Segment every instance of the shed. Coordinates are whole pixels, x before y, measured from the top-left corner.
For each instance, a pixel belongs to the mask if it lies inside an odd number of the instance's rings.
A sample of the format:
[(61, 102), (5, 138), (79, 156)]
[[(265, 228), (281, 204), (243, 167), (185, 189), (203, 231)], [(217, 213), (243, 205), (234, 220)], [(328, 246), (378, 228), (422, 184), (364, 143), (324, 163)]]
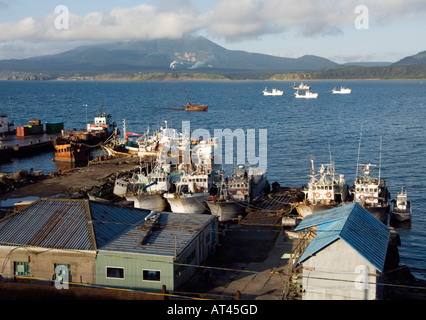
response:
[(378, 220), (369, 212), (356, 202), (309, 215), (298, 225), (295, 231), (300, 231), (310, 228), (316, 228), (316, 236), (309, 244), (297, 262), (303, 265), (303, 299), (310, 300), (334, 299), (338, 300), (347, 299), (353, 300), (364, 299), (380, 299), (382, 291), (381, 281), (389, 243), (390, 229)]
[(60, 264), (68, 269), (70, 282), (152, 290), (161, 289), (163, 284), (171, 290), (191, 277), (197, 269), (194, 265), (198, 264), (215, 250), (217, 242), (217, 218), (210, 215), (189, 215), (161, 212), (154, 215), (155, 219), (151, 220), (149, 211), (100, 202), (85, 200), (55, 199), (39, 199), (24, 209), (7, 216), (0, 220), (0, 274), (7, 276), (23, 276), (32, 278), (50, 280), (56, 277), (56, 267)]

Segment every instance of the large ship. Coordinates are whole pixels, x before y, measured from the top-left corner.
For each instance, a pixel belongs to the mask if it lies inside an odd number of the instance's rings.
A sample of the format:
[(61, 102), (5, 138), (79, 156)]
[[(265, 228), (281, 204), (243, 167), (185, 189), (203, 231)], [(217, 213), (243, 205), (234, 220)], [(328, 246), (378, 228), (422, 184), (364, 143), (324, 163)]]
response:
[(110, 137), (116, 131), (116, 124), (111, 119), (111, 115), (107, 115), (104, 113), (100, 113), (95, 116), (94, 124), (87, 124), (86, 130), (73, 130), (63, 131), (61, 135), (56, 138), (54, 142), (54, 146), (55, 150), (54, 155), (54, 160), (56, 161), (74, 163), (83, 163), (88, 161), (90, 156), (90, 149), (99, 145)]
[(329, 209), (338, 205), (343, 202), (345, 202), (349, 194), (348, 189), (344, 175), (340, 174), (338, 178), (336, 176), (334, 163), (330, 160), (331, 164), (321, 164), (317, 175), (315, 173), (314, 158), (311, 158), (310, 179), (307, 187), (301, 190), (305, 194), (305, 198), (303, 202), (298, 204), (296, 208), (297, 212), (303, 217), (313, 213)]

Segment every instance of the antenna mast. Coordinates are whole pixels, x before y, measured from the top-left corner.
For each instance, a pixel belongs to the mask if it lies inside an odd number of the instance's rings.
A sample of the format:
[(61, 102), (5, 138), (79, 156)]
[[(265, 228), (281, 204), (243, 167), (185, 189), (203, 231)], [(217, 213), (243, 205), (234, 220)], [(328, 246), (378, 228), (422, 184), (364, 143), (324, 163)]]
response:
[(381, 156), (382, 140), (382, 136), (380, 136), (380, 151), (379, 166), (379, 175), (378, 180), (379, 178), (379, 182), (380, 184), (381, 170)]
[(362, 136), (362, 125), (361, 123), (360, 136), (359, 142), (358, 153), (357, 163), (356, 172), (356, 176), (355, 178), (359, 177), (358, 176), (359, 159), (360, 155), (361, 138)]

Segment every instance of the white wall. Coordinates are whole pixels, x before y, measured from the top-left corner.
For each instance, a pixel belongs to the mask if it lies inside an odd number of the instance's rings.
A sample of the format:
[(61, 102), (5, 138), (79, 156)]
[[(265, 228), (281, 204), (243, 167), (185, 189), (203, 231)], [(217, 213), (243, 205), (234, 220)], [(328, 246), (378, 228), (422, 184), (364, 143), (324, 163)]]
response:
[[(376, 299), (376, 286), (377, 280), (375, 267), (365, 259), (344, 241), (340, 239), (329, 245), (313, 256), (303, 262), (303, 289), (302, 300), (363, 300), (365, 299), (372, 300)], [(365, 268), (369, 268), (367, 273)]]

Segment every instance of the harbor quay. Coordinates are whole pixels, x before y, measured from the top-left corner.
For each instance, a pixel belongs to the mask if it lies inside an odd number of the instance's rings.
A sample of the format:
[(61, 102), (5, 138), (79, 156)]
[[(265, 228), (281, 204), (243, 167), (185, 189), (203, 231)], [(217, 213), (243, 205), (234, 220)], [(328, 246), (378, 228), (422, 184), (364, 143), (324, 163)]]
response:
[[(195, 266), (196, 272), (177, 290), (168, 290), (164, 288), (164, 298), (179, 300), (183, 296), (217, 300), (303, 300), (303, 272), (294, 265), (296, 255), (301, 255), (301, 251), (313, 239), (303, 239), (293, 231), (295, 227), (283, 225), (284, 217), (289, 217), (290, 210), (300, 194), (297, 188), (281, 187), (274, 183), (273, 192), (257, 203), (256, 208), (236, 222), (218, 225), (218, 242), (214, 251), (206, 260)], [(75, 199), (84, 197), (84, 190), (90, 190), (103, 185), (119, 172), (125, 172), (140, 164), (139, 157), (114, 156), (101, 160), (91, 162), (88, 166), (62, 171), (25, 184), (1, 195), (0, 200), (14, 200), (19, 201), (28, 197), (45, 198), (49, 197)], [(398, 271), (387, 279), (381, 299), (424, 299), (425, 283), (412, 277), (408, 269), (400, 266)], [(394, 265), (398, 262), (397, 245), (397, 235), (394, 231), (389, 246), (388, 262)], [(149, 299), (145, 296), (128, 295), (134, 299)], [(147, 157), (144, 161), (148, 163), (152, 162), (152, 158)], [(354, 283), (351, 290), (358, 291)], [(398, 283), (398, 286), (391, 286), (390, 283)]]

